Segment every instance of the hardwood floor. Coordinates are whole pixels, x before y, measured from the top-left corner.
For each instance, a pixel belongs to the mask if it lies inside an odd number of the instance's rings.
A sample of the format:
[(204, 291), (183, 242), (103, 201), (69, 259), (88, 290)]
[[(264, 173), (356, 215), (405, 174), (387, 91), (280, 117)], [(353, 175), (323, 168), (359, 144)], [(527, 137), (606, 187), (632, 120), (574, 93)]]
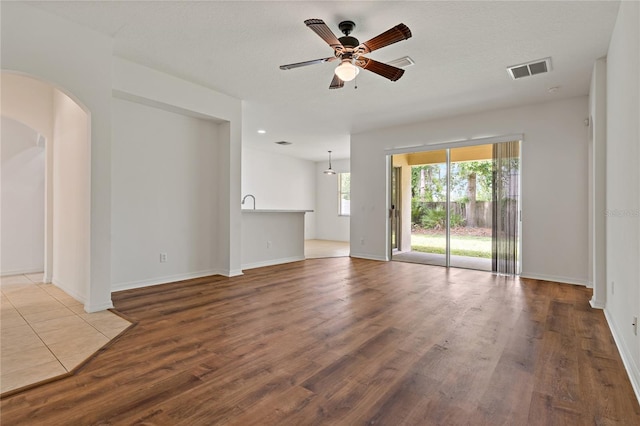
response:
[(640, 409), (601, 311), (589, 308), (590, 291), (582, 287), (494, 276), (489, 273), (394, 262), (378, 262), (347, 258), (328, 258), (250, 270), (236, 278), (212, 277), (116, 293), (113, 298), (116, 308), (139, 323), (95, 357), (75, 375), (1, 400), (1, 424), (25, 424), (264, 425), (327, 424), (336, 425), (378, 424), (385, 425), (465, 425), (640, 424)]

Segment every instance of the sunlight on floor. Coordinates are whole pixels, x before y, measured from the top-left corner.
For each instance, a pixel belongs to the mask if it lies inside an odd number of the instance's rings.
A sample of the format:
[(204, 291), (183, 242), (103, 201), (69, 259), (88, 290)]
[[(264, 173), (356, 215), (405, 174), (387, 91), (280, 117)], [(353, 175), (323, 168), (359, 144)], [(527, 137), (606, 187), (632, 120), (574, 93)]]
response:
[(0, 303), (1, 360), (0, 365), (0, 392), (3, 393), (69, 372), (129, 326), (130, 322), (109, 311), (105, 311), (89, 314), (85, 312), (82, 304), (54, 285), (42, 283), (43, 274), (30, 274), (4, 277), (0, 279), (1, 298)]

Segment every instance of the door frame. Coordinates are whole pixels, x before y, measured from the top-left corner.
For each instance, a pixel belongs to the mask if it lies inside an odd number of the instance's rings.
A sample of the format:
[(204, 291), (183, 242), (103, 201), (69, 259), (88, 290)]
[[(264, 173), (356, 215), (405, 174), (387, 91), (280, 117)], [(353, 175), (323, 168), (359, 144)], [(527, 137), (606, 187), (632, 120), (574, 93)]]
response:
[[(522, 270), (522, 223), (523, 190), (522, 186), (523, 172), (522, 162), (524, 141), (524, 134), (520, 133), (499, 136), (482, 138), (478, 138), (438, 143), (417, 145), (406, 147), (385, 149), (387, 176), (386, 194), (388, 212), (390, 210), (391, 190), (392, 181), (391, 176), (393, 165), (392, 156), (398, 154), (405, 154), (428, 151), (446, 150), (447, 154), (447, 188), (449, 188), (450, 180), (450, 154), (449, 150), (452, 149), (479, 145), (492, 144), (516, 141), (520, 142), (519, 196), (518, 205), (519, 217), (518, 260), (516, 269), (519, 276)], [(447, 230), (446, 243), (446, 267), (450, 267), (450, 238), (449, 221), (450, 209), (447, 207), (447, 212), (446, 225)], [(392, 260), (391, 237), (391, 219), (389, 214), (387, 214), (387, 227), (386, 243), (388, 255), (388, 259)], [(447, 190), (447, 205), (449, 205), (450, 197), (449, 190)]]

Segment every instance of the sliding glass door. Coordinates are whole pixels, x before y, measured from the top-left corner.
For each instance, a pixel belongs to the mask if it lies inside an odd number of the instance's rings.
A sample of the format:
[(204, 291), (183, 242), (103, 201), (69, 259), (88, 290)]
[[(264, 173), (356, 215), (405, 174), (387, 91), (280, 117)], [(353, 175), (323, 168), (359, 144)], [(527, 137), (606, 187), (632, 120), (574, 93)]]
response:
[[(403, 214), (404, 222), (410, 223), (410, 229), (405, 225), (396, 228), (391, 240), (393, 245), (392, 259), (397, 260), (491, 271), (508, 274), (519, 274), (519, 246), (520, 206), (519, 188), (520, 142), (514, 142), (469, 146), (432, 151), (403, 154), (393, 157), (396, 177), (410, 175), (401, 171), (405, 166), (410, 170), (411, 184), (394, 186), (396, 193), (406, 187), (401, 195), (411, 198), (411, 214)], [(412, 236), (410, 248), (404, 244), (400, 250), (396, 240), (399, 234)], [(392, 225), (397, 226), (398, 222), (392, 220)]]

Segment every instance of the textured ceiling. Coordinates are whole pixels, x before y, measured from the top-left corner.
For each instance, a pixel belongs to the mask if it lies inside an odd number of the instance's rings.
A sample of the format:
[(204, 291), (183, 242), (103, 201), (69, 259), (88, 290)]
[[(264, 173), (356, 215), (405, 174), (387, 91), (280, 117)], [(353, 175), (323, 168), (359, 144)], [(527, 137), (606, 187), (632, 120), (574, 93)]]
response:
[[(114, 54), (236, 97), (244, 101), (243, 142), (257, 148), (317, 161), (326, 159), (326, 150), (333, 149), (336, 159), (349, 157), (349, 134), (392, 125), (587, 94), (594, 60), (605, 55), (618, 10), (619, 2), (535, 1), (458, 2), (338, 1), (313, 2), (295, 1), (274, 2), (270, 1), (134, 1), (62, 2), (48, 1), (29, 4), (114, 37)], [(278, 65), (331, 56), (332, 50), (302, 22), (310, 18), (321, 18), (339, 36), (337, 24), (344, 19), (354, 20), (357, 26), (352, 35), (364, 41), (401, 22), (410, 27), (413, 38), (368, 54), (371, 58), (384, 62), (408, 55), (416, 62), (398, 82), (392, 82), (366, 71), (359, 73), (357, 90), (348, 82), (342, 90), (328, 90), (335, 63), (328, 63), (286, 71), (279, 70)], [(552, 56), (553, 72), (516, 81), (509, 79), (506, 66)], [(291, 141), (294, 145), (282, 146), (272, 143), (281, 140)], [(551, 95), (547, 89), (555, 86), (561, 88)], [(268, 131), (263, 136), (256, 132), (260, 127)]]

